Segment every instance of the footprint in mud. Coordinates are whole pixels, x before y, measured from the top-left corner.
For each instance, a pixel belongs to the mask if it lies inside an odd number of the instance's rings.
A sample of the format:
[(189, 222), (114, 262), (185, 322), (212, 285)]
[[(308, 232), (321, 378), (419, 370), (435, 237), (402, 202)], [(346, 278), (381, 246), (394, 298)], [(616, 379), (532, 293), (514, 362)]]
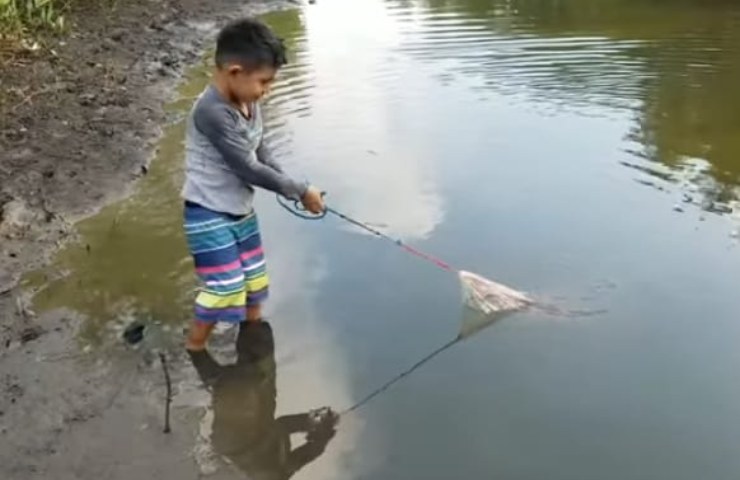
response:
[(142, 341), (144, 337), (145, 326), (142, 322), (136, 321), (127, 326), (124, 330), (122, 336), (125, 341), (130, 345), (135, 345)]

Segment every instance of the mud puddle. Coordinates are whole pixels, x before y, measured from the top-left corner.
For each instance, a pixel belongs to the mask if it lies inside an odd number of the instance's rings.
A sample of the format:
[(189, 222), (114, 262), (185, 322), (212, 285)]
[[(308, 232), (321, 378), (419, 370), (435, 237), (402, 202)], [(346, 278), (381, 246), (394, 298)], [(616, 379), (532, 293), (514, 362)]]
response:
[(192, 99), (208, 84), (209, 72), (205, 62), (187, 73), (187, 79), (178, 90), (179, 98), (166, 108), (177, 119), (165, 128), (150, 169), (131, 197), (103, 209), (96, 215), (81, 222), (77, 226), (81, 241), (62, 250), (50, 268), (31, 274), (21, 282), (27, 290), (38, 290), (32, 302), (37, 313), (63, 307), (73, 310), (86, 319), (81, 331), (81, 338), (84, 344), (100, 344), (106, 338), (119, 337), (124, 325), (134, 321), (164, 325), (171, 328), (187, 319), (190, 308), (188, 299), (195, 285), (191, 264), (181, 232), (182, 205), (179, 195), (182, 179), (182, 144), (184, 136), (184, 118)]

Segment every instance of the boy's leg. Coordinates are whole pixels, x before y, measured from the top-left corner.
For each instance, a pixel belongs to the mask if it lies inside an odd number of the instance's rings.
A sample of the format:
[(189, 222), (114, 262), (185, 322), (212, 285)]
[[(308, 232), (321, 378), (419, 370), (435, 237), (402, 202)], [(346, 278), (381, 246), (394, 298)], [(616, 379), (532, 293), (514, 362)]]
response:
[(194, 317), (188, 337), (186, 347), (191, 350), (201, 350), (205, 348), (208, 339), (217, 321), (241, 323), (246, 318), (246, 291), (243, 270), (239, 256), (238, 243), (232, 231), (233, 218), (201, 207), (186, 207), (185, 216), (185, 232), (189, 247), (194, 260), (196, 272), (200, 279), (202, 286), (195, 302)]
[(249, 322), (260, 322), (262, 319), (262, 313), (261, 304), (255, 304), (251, 305), (247, 304), (247, 316), (246, 320)]
[(235, 234), (237, 238), (241, 262), (245, 277), (247, 308), (246, 321), (251, 322), (259, 322), (262, 318), (262, 310), (261, 306), (268, 296), (269, 281), (266, 271), (266, 264), (256, 215), (252, 214), (244, 219), (235, 226)]
[(207, 341), (216, 323), (207, 323), (196, 320), (193, 320), (188, 331), (188, 335), (186, 341), (186, 349), (190, 351), (203, 351), (206, 347)]

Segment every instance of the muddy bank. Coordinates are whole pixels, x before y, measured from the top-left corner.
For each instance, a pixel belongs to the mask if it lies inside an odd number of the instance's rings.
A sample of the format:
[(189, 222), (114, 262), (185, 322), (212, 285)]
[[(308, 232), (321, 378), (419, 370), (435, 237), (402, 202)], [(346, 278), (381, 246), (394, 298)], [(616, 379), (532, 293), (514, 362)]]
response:
[(197, 60), (212, 38), (216, 25), (240, 13), (289, 6), (287, 2), (262, 1), (245, 3), (232, 0), (201, 2), (193, 0), (159, 1), (135, 0), (117, 3), (111, 8), (86, 6), (69, 15), (75, 27), (65, 38), (48, 39), (41, 50), (2, 59), (0, 108), (0, 299), (2, 310), (0, 340), (8, 340), (9, 314), (7, 304), (21, 273), (46, 262), (51, 252), (73, 235), (72, 223), (125, 193), (133, 181), (145, 174), (153, 145), (166, 118), (162, 107), (185, 66)]
[[(135, 348), (120, 343), (96, 352), (81, 349), (73, 334), (81, 322), (71, 312), (57, 311), (38, 318), (38, 324), (46, 333), (28, 343), (12, 345), (3, 355), (0, 379), (0, 478), (11, 480), (46, 479), (72, 480), (102, 478), (112, 479), (149, 478), (176, 479), (199, 479), (204, 470), (214, 473), (210, 478), (234, 478), (228, 468), (221, 468), (216, 472), (208, 451), (198, 447), (200, 411), (174, 403), (171, 417), (172, 431), (163, 433), (166, 386), (156, 349), (144, 341)], [(187, 358), (176, 353), (167, 353), (172, 381), (181, 397), (188, 397), (187, 390), (197, 391)], [(207, 397), (199, 399), (197, 395), (188, 406), (207, 405)], [(223, 347), (231, 347), (233, 338), (221, 337)]]
[(170, 435), (162, 434), (162, 419), (154, 403), (162, 399), (161, 389), (156, 376), (147, 376), (152, 360), (135, 352), (117, 348), (100, 356), (80, 352), (72, 334), (77, 327), (77, 321), (65, 312), (59, 312), (38, 320), (47, 333), (24, 345), (15, 344), (4, 353), (0, 373), (0, 435), (2, 439), (0, 476), (5, 479), (53, 478), (58, 479), (107, 478), (129, 478), (132, 473), (150, 474), (158, 471), (157, 478), (170, 478), (160, 471), (162, 465), (184, 478), (195, 478), (190, 465), (182, 460), (188, 457), (187, 442), (189, 431), (182, 428), (182, 419), (178, 418), (178, 428)]
[[(161, 435), (159, 368), (151, 355), (123, 347), (96, 358), (79, 350), (74, 338), (81, 321), (69, 311), (37, 316), (30, 306), (31, 291), (21, 291), (17, 284), (22, 273), (46, 264), (58, 247), (75, 238), (75, 222), (128, 193), (134, 182), (146, 174), (155, 143), (168, 119), (163, 107), (171, 97), (184, 68), (197, 62), (211, 43), (218, 25), (237, 15), (291, 6), (289, 2), (272, 1), (244, 2), (225, 0), (202, 2), (194, 0), (158, 1), (135, 0), (117, 3), (114, 9), (87, 7), (69, 16), (75, 26), (67, 38), (51, 40), (35, 54), (2, 59), (0, 111), (0, 439), (0, 478), (128, 478), (137, 473), (164, 478), (196, 478), (190, 457), (182, 448), (193, 440), (182, 429), (169, 436)], [(135, 381), (124, 381), (133, 372), (139, 372)]]

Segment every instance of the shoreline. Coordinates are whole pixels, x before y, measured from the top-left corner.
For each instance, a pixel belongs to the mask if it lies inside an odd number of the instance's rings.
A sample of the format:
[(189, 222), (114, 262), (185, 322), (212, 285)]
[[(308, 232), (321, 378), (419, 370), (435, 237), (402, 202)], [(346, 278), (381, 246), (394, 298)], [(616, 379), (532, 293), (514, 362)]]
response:
[[(0, 75), (0, 83), (20, 100), (0, 104), (3, 119), (0, 128), (0, 345), (0, 465), (0, 477), (11, 479), (37, 478), (129, 478), (133, 475), (156, 472), (156, 478), (199, 478), (199, 470), (192, 465), (193, 431), (183, 412), (173, 412), (174, 432), (166, 436), (160, 431), (160, 364), (124, 346), (99, 356), (80, 351), (75, 339), (82, 320), (73, 312), (57, 311), (36, 315), (32, 309), (32, 295), (18, 283), (24, 274), (48, 265), (62, 246), (77, 240), (75, 224), (106, 206), (129, 197), (146, 174), (164, 129), (173, 119), (163, 107), (174, 98), (186, 69), (200, 62), (220, 24), (238, 15), (255, 15), (298, 6), (290, 1), (268, 0), (247, 3), (225, 0), (204, 3), (193, 0), (155, 1), (135, 0), (110, 11), (99, 10), (71, 13), (78, 26), (48, 55)], [(132, 370), (139, 381), (127, 378)]]

